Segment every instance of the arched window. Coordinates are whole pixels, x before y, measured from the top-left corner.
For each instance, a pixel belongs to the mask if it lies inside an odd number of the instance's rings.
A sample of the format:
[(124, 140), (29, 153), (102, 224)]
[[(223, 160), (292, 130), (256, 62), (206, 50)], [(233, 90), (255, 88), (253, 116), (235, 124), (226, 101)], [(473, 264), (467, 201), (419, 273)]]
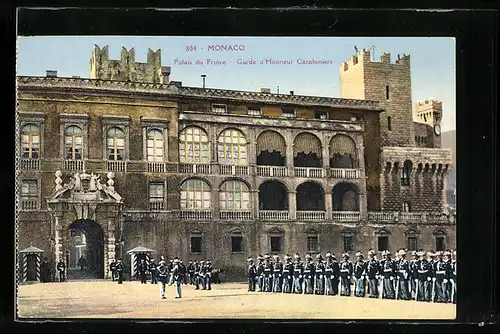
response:
[(404, 185), (409, 185), (410, 183), (410, 178), (412, 167), (412, 163), (410, 160), (406, 160), (403, 165), (403, 167), (401, 177), (401, 184)]
[(107, 135), (107, 150), (108, 160), (116, 161), (120, 161), (124, 160), (125, 142), (125, 134), (123, 130), (117, 127), (113, 127), (108, 130)]
[(389, 117), (388, 115), (387, 120), (388, 131), (392, 131), (392, 119), (390, 115)]
[(304, 132), (299, 134), (295, 137), (293, 145), (294, 161), (294, 167), (316, 167), (318, 168), (322, 166), (322, 146), (321, 142), (317, 136), (311, 133)]
[(236, 165), (247, 165), (247, 143), (246, 139), (243, 134), (239, 131), (235, 129), (227, 129), (221, 133), (218, 139), (218, 159), (219, 163), (223, 164)]
[(247, 186), (244, 182), (237, 180), (228, 180), (222, 184), (220, 191), (220, 209), (225, 210), (229, 210), (233, 209), (238, 210), (250, 210), (250, 194), (249, 190)]
[(209, 142), (208, 137), (205, 131), (197, 127), (189, 127), (182, 130), (182, 131), (179, 137), (179, 154), (180, 162), (189, 163), (210, 163), (209, 156)]
[(206, 210), (210, 209), (210, 189), (207, 183), (200, 179), (190, 179), (181, 184), (181, 209), (198, 210)]
[(164, 139), (162, 131), (155, 129), (150, 129), (147, 134), (147, 162), (160, 162), (164, 161)]
[(269, 130), (266, 130), (259, 135), (257, 139), (257, 165), (266, 165), (281, 166), (285, 166), (286, 146), (285, 141), (282, 135), (277, 132)]
[(38, 126), (34, 124), (30, 123), (23, 126), (21, 133), (21, 140), (22, 158), (29, 159), (39, 159), (40, 143), (40, 130)]
[(78, 160), (82, 160), (83, 142), (83, 135), (82, 130), (79, 126), (71, 125), (66, 128), (64, 133), (65, 137), (64, 143), (65, 151), (65, 159)]
[(403, 203), (402, 210), (404, 212), (410, 212), (411, 208), (410, 210), (410, 203), (408, 201), (404, 201)]
[(354, 141), (350, 137), (345, 135), (339, 134), (331, 138), (330, 145), (330, 167), (335, 168), (357, 168), (356, 153), (356, 145)]
[(414, 251), (418, 250), (419, 245), (418, 244), (418, 234), (417, 232), (413, 230), (410, 230), (405, 233), (407, 238), (407, 249), (410, 251)]

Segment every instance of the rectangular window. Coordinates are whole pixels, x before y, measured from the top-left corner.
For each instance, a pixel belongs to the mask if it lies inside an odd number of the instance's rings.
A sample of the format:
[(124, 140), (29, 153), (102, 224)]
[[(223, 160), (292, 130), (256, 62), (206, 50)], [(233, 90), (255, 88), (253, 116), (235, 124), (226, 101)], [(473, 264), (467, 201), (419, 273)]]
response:
[(418, 242), (417, 237), (408, 237), (408, 250), (411, 251), (417, 251), (418, 249)]
[(378, 251), (389, 250), (389, 241), (388, 236), (379, 236), (378, 239)]
[(190, 239), (190, 247), (191, 253), (201, 253), (202, 251), (202, 236), (200, 235), (192, 235)]
[(307, 236), (307, 251), (310, 252), (318, 252), (319, 248), (318, 237), (317, 235), (309, 235), (311, 236)]
[(234, 235), (232, 236), (231, 237), (231, 251), (234, 252), (243, 252), (243, 237), (238, 235)]
[(445, 237), (443, 236), (437, 236), (436, 239), (436, 251), (444, 251), (445, 249)]
[(150, 183), (149, 190), (150, 208), (154, 210), (163, 210), (164, 208), (164, 197), (165, 193), (164, 188), (165, 187), (164, 182), (160, 181), (151, 181)]
[(354, 251), (353, 238), (353, 236), (349, 235), (345, 235), (344, 234), (343, 239), (344, 252), (350, 252)]
[(38, 182), (35, 180), (23, 180), (21, 186), (21, 210), (26, 211), (32, 211), (38, 209)]
[(282, 113), (281, 116), (287, 118), (294, 118), (295, 116), (295, 111), (292, 109), (282, 109)]
[(271, 247), (271, 252), (281, 252), (282, 246), (282, 237), (280, 236), (272, 236), (270, 237)]
[(315, 111), (315, 119), (326, 120), (327, 118), (327, 113), (322, 111)]
[(212, 111), (215, 113), (227, 113), (227, 106), (225, 105), (215, 104), (213, 105), (212, 106)]

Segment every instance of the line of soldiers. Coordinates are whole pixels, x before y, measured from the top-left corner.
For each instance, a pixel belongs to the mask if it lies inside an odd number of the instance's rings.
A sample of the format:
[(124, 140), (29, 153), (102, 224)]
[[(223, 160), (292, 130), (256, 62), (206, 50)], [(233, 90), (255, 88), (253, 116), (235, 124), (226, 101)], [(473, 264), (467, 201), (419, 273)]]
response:
[[(456, 303), (456, 252), (444, 251), (433, 252), (417, 251), (411, 252), (412, 260), (406, 260), (406, 251), (402, 249), (396, 252), (397, 259), (392, 259), (391, 251), (382, 251), (382, 259), (378, 261), (376, 252), (370, 249), (367, 261), (361, 252), (356, 252), (356, 261), (352, 264), (347, 253), (342, 254), (342, 261), (338, 262), (333, 253), (327, 251), (325, 261), (322, 255), (318, 254), (314, 263), (311, 254), (306, 255), (304, 263), (298, 254), (294, 254), (294, 262), (291, 256), (285, 255), (282, 263), (278, 255), (274, 255), (274, 263), (269, 254), (258, 256), (255, 264), (252, 258), (248, 258), (248, 291), (256, 291), (256, 284), (259, 288), (258, 292), (267, 292), (330, 295), (352, 296), (351, 285), (354, 285), (354, 296), (361, 297), (391, 299), (449, 303)], [(454, 260), (450, 259), (453, 253)]]

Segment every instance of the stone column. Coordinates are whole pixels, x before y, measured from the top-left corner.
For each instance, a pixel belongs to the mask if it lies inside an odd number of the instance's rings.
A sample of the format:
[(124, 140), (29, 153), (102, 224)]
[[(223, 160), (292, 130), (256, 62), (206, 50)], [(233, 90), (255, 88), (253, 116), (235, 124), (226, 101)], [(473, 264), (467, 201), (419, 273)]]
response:
[(251, 165), (256, 165), (257, 155), (257, 142), (255, 133), (256, 133), (255, 129), (251, 128), (248, 132), (247, 145), (247, 154), (248, 164)]
[(367, 195), (366, 176), (364, 156), (364, 148), (363, 144), (362, 139), (359, 139), (357, 145), (357, 152), (359, 164), (359, 172), (360, 176), (358, 185), (359, 187), (359, 208), (362, 221), (367, 221), (368, 216), (367, 209)]
[(109, 263), (111, 259), (116, 259), (115, 238), (115, 222), (114, 217), (109, 216), (111, 217), (108, 217), (107, 236), (107, 251), (105, 251), (104, 256), (104, 277), (107, 278), (111, 278), (111, 274), (109, 271)]
[(333, 203), (332, 194), (332, 190), (331, 188), (327, 188), (325, 192), (325, 202), (326, 220), (330, 220), (332, 219)]
[(213, 126), (210, 126), (208, 130), (208, 136), (210, 143), (210, 156), (209, 163), (213, 165), (218, 163), (218, 159), (217, 152), (218, 148), (217, 147), (217, 128)]
[(293, 147), (294, 149), (293, 140), (293, 136), (291, 132), (291, 130), (287, 130), (285, 134), (286, 154), (286, 164), (288, 172), (288, 176), (293, 176), (293, 168), (294, 162)]
[(259, 218), (259, 204), (260, 206), (259, 199), (259, 193), (258, 189), (251, 189), (250, 192), (252, 203), (252, 216), (254, 220), (258, 220)]
[(211, 197), (210, 202), (212, 209), (212, 219), (218, 220), (219, 219), (220, 211), (220, 196), (219, 192), (220, 192), (219, 188), (214, 186), (211, 191)]
[(322, 146), (322, 165), (324, 169), (325, 174), (326, 172), (326, 171), (329, 167), (329, 144), (327, 140), (328, 138), (326, 133), (323, 133), (321, 142)]
[(54, 215), (55, 221), (55, 253), (56, 257), (55, 261), (56, 265), (61, 259), (64, 259), (63, 246), (63, 231), (61, 222), (60, 222), (62, 214), (58, 212)]
[(294, 220), (296, 219), (296, 213), (297, 209), (296, 202), (296, 191), (294, 190), (290, 190), (289, 189), (288, 194), (289, 219)]

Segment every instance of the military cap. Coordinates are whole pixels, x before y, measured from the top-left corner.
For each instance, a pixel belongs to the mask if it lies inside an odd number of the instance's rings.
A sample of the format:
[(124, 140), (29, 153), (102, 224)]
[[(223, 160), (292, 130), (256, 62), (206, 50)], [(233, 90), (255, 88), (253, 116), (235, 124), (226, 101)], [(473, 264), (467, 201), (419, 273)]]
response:
[(296, 259), (300, 259), (300, 255), (299, 254), (295, 254), (294, 257)]
[(177, 259), (174, 259), (174, 263), (179, 263), (180, 262), (179, 259), (175, 258)]
[(311, 259), (312, 258), (310, 254), (306, 254), (305, 258), (307, 259)]
[(401, 256), (406, 255), (406, 251), (403, 249), (402, 249), (397, 253)]
[(449, 256), (452, 254), (448, 251), (445, 251), (443, 255), (445, 256)]
[(371, 249), (371, 250), (368, 251), (368, 255), (371, 256), (372, 256), (376, 255), (375, 251)]
[(257, 260), (262, 260), (262, 256), (260, 255), (258, 255), (257, 258)]
[(205, 261), (204, 260), (200, 260), (200, 263), (205, 263)]
[(342, 256), (345, 257), (349, 258), (349, 254), (346, 252), (347, 253), (343, 253)]
[(160, 266), (165, 265), (165, 261), (164, 260), (160, 260), (159, 263)]
[(253, 262), (253, 260), (250, 256), (249, 258), (247, 258), (248, 263), (249, 262)]
[(276, 253), (273, 257), (275, 259), (279, 259), (279, 257)]
[(118, 258), (117, 262), (121, 262), (123, 260), (119, 259)]
[(411, 251), (411, 255), (414, 256), (418, 255), (416, 251)]
[(286, 260), (290, 257), (288, 255), (284, 255), (283, 259), (284, 257), (284, 260)]
[(415, 253), (420, 257), (425, 255), (425, 252), (423, 251), (419, 251)]
[(211, 260), (208, 260), (205, 262), (210, 263), (211, 263)]
[(317, 254), (316, 257), (318, 259), (323, 259), (321, 254)]
[(271, 256), (267, 254), (263, 257), (266, 259), (269, 259), (270, 257)]
[(326, 258), (331, 258), (332, 254), (329, 252), (328, 251), (325, 255)]
[(355, 257), (363, 257), (363, 254), (362, 253), (358, 251), (355, 255), (357, 256)]
[(387, 255), (391, 255), (391, 252), (388, 250), (386, 250), (385, 253)]
[(194, 262), (192, 261), (191, 259), (189, 262), (190, 264)]

